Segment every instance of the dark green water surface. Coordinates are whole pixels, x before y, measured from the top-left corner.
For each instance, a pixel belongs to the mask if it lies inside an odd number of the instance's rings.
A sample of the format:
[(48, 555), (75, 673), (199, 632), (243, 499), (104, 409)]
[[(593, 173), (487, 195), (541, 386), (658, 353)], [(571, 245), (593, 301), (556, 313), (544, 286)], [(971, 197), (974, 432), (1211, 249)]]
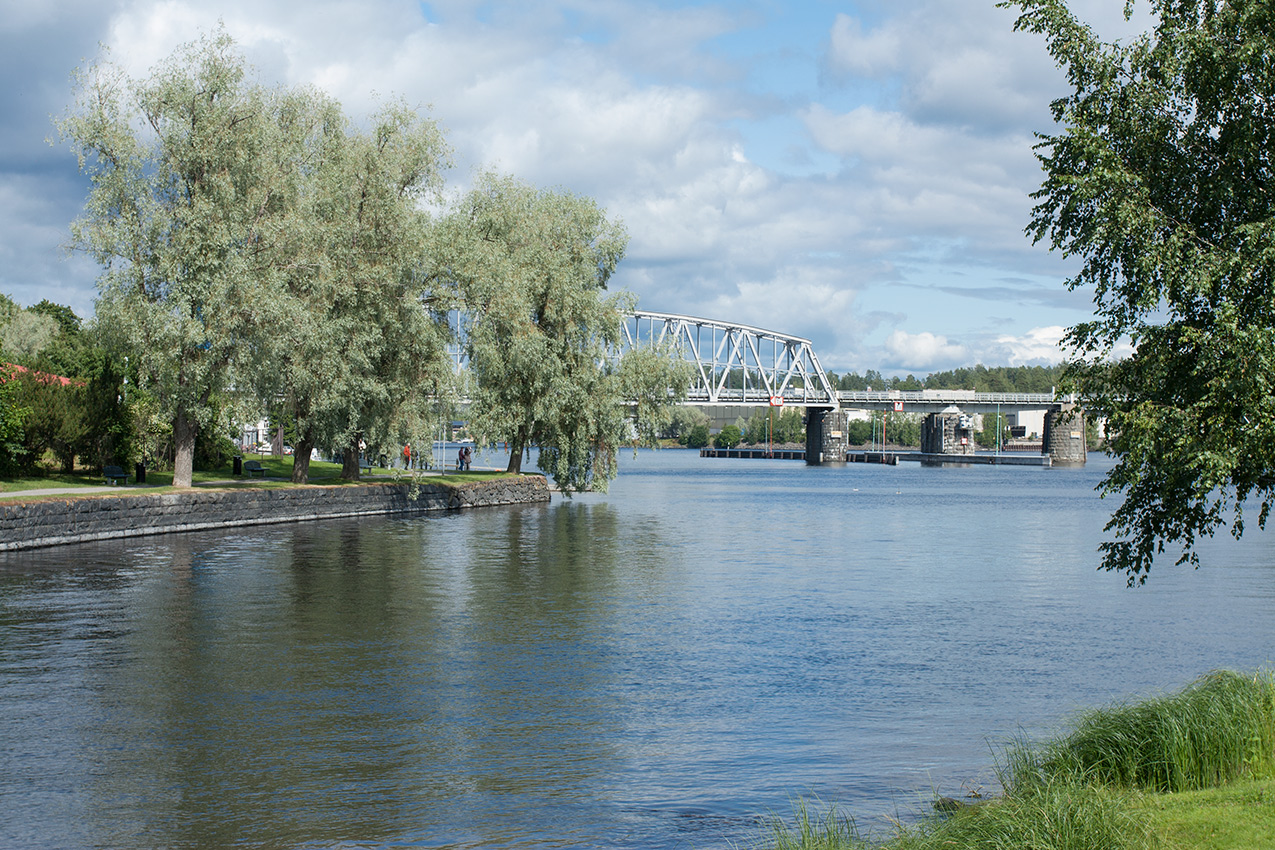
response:
[(1047, 735), (1077, 708), (1178, 687), (1212, 667), (1259, 668), (1275, 657), (1275, 553), (1270, 535), (1208, 543), (1199, 572), (1161, 565), (1146, 588), (1127, 591), (1122, 577), (1094, 571), (1107, 505), (1092, 492), (1107, 462), (1095, 455), (1085, 469), (808, 467), (795, 462), (702, 460), (689, 451), (624, 455), (611, 495), (429, 517), (292, 524), (87, 544), (0, 557), (0, 847), (490, 847), (719, 848), (758, 842), (770, 815), (790, 816), (795, 797), (819, 797), (873, 829), (920, 810), (931, 794), (994, 788), (990, 744), (1022, 732)]

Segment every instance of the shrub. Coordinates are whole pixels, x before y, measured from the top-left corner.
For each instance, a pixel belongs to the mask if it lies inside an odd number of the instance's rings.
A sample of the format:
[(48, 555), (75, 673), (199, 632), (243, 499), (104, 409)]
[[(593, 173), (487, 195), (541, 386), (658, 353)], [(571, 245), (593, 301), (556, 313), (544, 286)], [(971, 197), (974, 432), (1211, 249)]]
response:
[(709, 443), (709, 430), (707, 424), (699, 424), (692, 427), (684, 436), (684, 444), (690, 448), (705, 448)]
[(742, 439), (742, 435), (739, 428), (734, 425), (727, 425), (715, 436), (715, 446), (719, 448), (732, 448), (738, 445)]

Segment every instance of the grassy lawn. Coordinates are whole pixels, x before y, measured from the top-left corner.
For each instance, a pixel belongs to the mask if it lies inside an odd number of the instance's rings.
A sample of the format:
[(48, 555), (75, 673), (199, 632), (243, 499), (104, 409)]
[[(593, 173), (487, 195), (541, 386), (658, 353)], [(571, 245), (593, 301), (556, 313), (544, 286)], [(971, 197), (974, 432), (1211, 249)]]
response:
[[(291, 456), (282, 457), (247, 455), (244, 460), (258, 460), (265, 470), (264, 477), (233, 476), (231, 465), (209, 470), (195, 470), (193, 480), (196, 486), (215, 486), (219, 488), (279, 488), (296, 486), (290, 482), (293, 461)], [(19, 496), (25, 491), (53, 488), (79, 488), (104, 486), (103, 477), (86, 472), (77, 472), (69, 475), (58, 473), (12, 479), (0, 480), (0, 495)], [(360, 483), (340, 479), (341, 464), (311, 460), (308, 484), (327, 486), (356, 486)], [(506, 473), (479, 470), (467, 472), (423, 473), (429, 481), (451, 485), (488, 480)], [(123, 493), (130, 492), (160, 493), (172, 491), (172, 472), (147, 471), (145, 489), (133, 484), (113, 488)], [(396, 480), (395, 473), (405, 478), (402, 470), (373, 467), (370, 480), (366, 471), (362, 482), (383, 483)]]
[(1241, 780), (1222, 787), (1172, 794), (1149, 795), (1139, 800), (1133, 808), (1144, 815), (1155, 833), (1163, 837), (1166, 848), (1198, 848), (1202, 850), (1256, 850), (1270, 848), (1275, 840), (1275, 779)]

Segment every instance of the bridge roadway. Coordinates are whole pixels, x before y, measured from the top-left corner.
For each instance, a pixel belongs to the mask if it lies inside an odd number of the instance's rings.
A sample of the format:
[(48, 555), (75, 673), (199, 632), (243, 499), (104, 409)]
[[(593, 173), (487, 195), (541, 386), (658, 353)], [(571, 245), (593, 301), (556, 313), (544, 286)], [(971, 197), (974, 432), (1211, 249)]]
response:
[[(1066, 401), (1048, 393), (981, 393), (965, 390), (889, 391), (839, 391), (835, 393), (835, 403), (830, 403), (826, 395), (810, 393), (797, 389), (783, 391), (784, 406), (829, 408), (834, 406), (853, 410), (880, 410), (922, 414), (943, 412), (954, 406), (967, 413), (1009, 412), (1048, 409)], [(703, 390), (691, 389), (684, 404), (700, 406), (716, 405), (769, 406), (772, 397), (764, 391), (721, 389), (711, 397)]]

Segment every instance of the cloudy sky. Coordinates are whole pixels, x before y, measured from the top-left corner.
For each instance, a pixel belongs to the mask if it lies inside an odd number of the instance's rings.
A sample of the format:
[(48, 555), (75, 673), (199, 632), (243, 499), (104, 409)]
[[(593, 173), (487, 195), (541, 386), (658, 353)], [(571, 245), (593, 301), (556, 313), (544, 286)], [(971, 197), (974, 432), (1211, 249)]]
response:
[[(179, 45), (224, 24), (265, 83), (315, 84), (340, 100), (350, 115), (363, 118), (387, 95), (421, 106), (444, 127), (455, 155), (450, 190), (463, 192), (478, 169), (495, 168), (544, 187), (561, 187), (596, 198), (628, 227), (630, 250), (613, 285), (638, 294), (640, 308), (729, 320), (809, 337), (827, 369), (922, 374), (963, 365), (1017, 365), (1058, 361), (1061, 330), (1090, 315), (1089, 295), (1065, 290), (1069, 265), (1022, 235), (1040, 171), (1032, 153), (1033, 131), (1050, 130), (1049, 101), (1066, 90), (1040, 39), (1011, 31), (1015, 13), (981, 0), (725, 0), (713, 4), (656, 0), (438, 0), (421, 4), (404, 0), (133, 0), (0, 0), (0, 289), (25, 306), (46, 298), (92, 315), (96, 267), (61, 248), (87, 187), (67, 146), (46, 141), (72, 98), (70, 75), (109, 45), (112, 57), (140, 77)], [(1122, 19), (1123, 0), (1076, 0), (1072, 6), (1106, 38), (1126, 37), (1140, 27)]]

